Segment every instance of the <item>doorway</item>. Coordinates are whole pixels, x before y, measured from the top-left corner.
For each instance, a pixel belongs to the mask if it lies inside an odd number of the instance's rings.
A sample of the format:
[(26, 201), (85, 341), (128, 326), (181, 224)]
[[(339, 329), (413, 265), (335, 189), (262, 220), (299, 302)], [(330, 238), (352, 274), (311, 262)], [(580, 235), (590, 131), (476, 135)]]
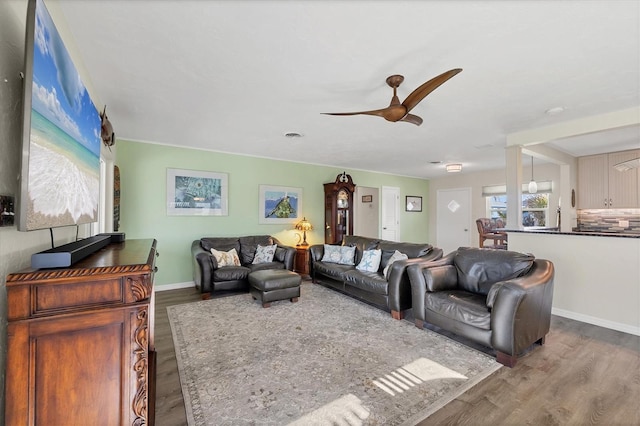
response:
[(443, 249), (445, 255), (455, 250), (459, 247), (471, 245), (471, 234), (470, 230), (471, 218), (471, 188), (460, 188), (456, 189), (437, 190), (437, 195), (436, 228), (437, 240), (436, 245)]
[(354, 197), (354, 235), (375, 238), (379, 238), (379, 208), (380, 204), (379, 189), (371, 187), (356, 186)]
[(390, 187), (382, 186), (382, 193), (381, 216), (382, 229), (381, 232), (381, 239), (392, 241), (398, 241), (400, 232), (399, 219), (400, 193), (400, 189), (396, 187)]

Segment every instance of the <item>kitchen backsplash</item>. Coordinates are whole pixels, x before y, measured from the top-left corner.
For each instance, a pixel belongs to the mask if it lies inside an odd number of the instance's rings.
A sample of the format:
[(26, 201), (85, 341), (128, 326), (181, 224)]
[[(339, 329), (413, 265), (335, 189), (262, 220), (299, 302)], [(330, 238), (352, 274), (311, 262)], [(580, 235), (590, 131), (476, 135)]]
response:
[(577, 231), (583, 231), (617, 232), (626, 233), (640, 233), (640, 209), (596, 209), (592, 210), (577, 210)]

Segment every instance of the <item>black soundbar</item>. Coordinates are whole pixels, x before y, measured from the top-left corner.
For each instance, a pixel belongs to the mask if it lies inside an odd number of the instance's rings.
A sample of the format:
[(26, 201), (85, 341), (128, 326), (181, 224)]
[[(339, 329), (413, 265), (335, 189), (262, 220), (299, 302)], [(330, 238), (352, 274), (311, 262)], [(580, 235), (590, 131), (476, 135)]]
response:
[(68, 267), (99, 250), (107, 245), (111, 243), (111, 236), (107, 235), (98, 235), (70, 243), (45, 251), (33, 254), (31, 258), (31, 267), (35, 269), (48, 268)]
[(125, 233), (123, 232), (114, 232), (112, 233), (102, 233), (97, 235), (100, 236), (110, 236), (111, 242), (112, 243), (117, 243), (125, 241)]

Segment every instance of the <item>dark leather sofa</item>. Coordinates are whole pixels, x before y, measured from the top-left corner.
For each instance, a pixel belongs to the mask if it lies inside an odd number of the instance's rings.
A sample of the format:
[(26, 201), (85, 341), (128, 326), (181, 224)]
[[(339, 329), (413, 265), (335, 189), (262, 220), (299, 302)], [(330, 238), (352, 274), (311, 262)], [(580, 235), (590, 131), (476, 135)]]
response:
[[(324, 253), (324, 245), (314, 245), (310, 247), (310, 271), (313, 282), (322, 284), (375, 305), (390, 312), (393, 318), (400, 319), (404, 317), (404, 312), (412, 307), (410, 283), (405, 270), (407, 265), (439, 259), (443, 254), (442, 250), (429, 244), (404, 243), (357, 236), (345, 236), (341, 245), (356, 247), (354, 265), (347, 265), (322, 261)], [(374, 272), (366, 272), (355, 269), (360, 261), (364, 251), (377, 248), (382, 250), (381, 262), (378, 270)], [(383, 271), (392, 255), (396, 250), (407, 255), (410, 259), (395, 261), (389, 269), (388, 279), (383, 275)]]
[[(206, 237), (193, 241), (191, 248), (193, 263), (193, 278), (195, 285), (201, 292), (203, 299), (208, 298), (212, 292), (228, 290), (249, 290), (248, 275), (253, 271), (269, 269), (284, 269), (293, 270), (296, 248), (281, 244), (276, 238), (266, 235), (260, 236), (226, 237)], [(235, 248), (241, 264), (240, 266), (225, 266), (219, 267), (211, 251), (212, 248), (225, 252)], [(258, 244), (264, 246), (278, 244), (272, 262), (256, 264), (252, 264)]]
[(535, 343), (542, 345), (550, 328), (554, 275), (554, 264), (547, 260), (535, 259), (533, 255), (494, 249), (461, 248), (434, 262), (412, 265), (407, 268), (412, 290), (413, 310), (416, 327), (423, 328), (425, 322), (469, 339), (495, 350), (497, 361), (509, 367), (516, 365), (518, 357)]

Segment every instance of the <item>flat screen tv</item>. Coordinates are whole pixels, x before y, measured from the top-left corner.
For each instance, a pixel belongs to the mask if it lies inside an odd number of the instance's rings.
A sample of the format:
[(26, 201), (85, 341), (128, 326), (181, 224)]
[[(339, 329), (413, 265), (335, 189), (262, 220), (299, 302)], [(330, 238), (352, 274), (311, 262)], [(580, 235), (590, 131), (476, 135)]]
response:
[(18, 230), (25, 231), (89, 223), (97, 221), (100, 184), (100, 144), (101, 118), (86, 89), (57, 29), (42, 0), (29, 0), (26, 27), (22, 144), (22, 154), (18, 211)]

